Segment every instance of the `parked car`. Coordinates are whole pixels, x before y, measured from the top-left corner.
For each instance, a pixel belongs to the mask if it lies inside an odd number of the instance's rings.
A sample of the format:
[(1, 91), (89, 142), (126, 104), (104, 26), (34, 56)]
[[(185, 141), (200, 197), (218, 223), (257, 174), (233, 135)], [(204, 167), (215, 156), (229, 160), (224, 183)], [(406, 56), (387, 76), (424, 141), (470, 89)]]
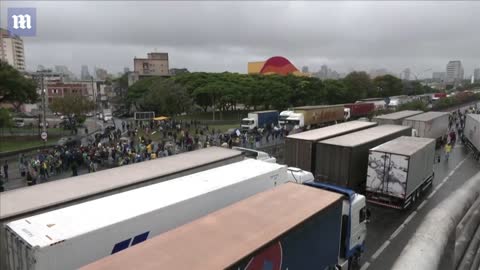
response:
[(25, 126), (25, 124), (24, 119), (22, 119), (16, 118), (18, 119), (14, 119), (14, 121), (15, 127), (20, 128)]
[(113, 118), (111, 114), (105, 114), (103, 117), (103, 121), (106, 122), (111, 121)]
[[(39, 128), (43, 128), (43, 124), (44, 126), (43, 122), (40, 122), (39, 124)], [(49, 123), (47, 120), (46, 124), (46, 128), (49, 128)]]

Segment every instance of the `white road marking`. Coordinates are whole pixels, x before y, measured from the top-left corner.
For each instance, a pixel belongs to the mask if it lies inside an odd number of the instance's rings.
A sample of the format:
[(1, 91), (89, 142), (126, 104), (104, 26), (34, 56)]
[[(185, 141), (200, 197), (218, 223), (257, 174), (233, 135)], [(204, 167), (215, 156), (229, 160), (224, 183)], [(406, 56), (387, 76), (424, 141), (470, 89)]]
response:
[(431, 199), (435, 194), (437, 191), (438, 190), (434, 190), (427, 198), (427, 199)]
[(367, 263), (363, 264), (361, 268), (360, 269), (360, 270), (364, 270), (369, 269), (367, 268), (371, 265), (370, 264), (369, 262), (365, 262)]
[(421, 210), (428, 201), (427, 199), (423, 201), (417, 208), (417, 210)]
[(390, 243), (390, 241), (388, 240), (385, 242), (384, 243), (372, 256), (371, 259), (372, 261), (376, 260), (377, 257), (387, 248)]
[(435, 192), (439, 190), (444, 184), (444, 182), (440, 183), (434, 190)]
[(403, 224), (399, 226), (396, 231), (393, 232), (389, 239), (392, 240), (403, 230), (405, 226)]
[(404, 222), (403, 225), (407, 225), (413, 218), (417, 213), (417, 211), (415, 211), (411, 213)]

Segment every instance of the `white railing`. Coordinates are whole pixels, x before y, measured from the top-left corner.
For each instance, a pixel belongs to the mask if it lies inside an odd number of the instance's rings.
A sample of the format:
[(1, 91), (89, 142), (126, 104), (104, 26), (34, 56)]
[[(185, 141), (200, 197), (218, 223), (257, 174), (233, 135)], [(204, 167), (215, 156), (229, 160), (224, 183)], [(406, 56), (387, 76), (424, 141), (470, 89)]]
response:
[(451, 269), (465, 270), (474, 269), (479, 269), (480, 260), (480, 171), (461, 187), (429, 213), (408, 243), (396, 261), (392, 269), (395, 270), (405, 270), (420, 269), (424, 270)]

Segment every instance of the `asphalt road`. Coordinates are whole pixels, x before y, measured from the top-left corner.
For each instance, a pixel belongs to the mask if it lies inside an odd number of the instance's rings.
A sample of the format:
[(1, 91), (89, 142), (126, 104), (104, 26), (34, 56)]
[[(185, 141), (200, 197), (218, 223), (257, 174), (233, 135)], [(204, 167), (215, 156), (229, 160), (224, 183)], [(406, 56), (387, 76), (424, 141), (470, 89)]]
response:
[(433, 187), (408, 210), (401, 211), (370, 205), (371, 213), (371, 221), (368, 225), (368, 233), (366, 243), (367, 248), (361, 263), (362, 270), (371, 269), (376, 269), (380, 270), (389, 269), (393, 266), (394, 262), (413, 235), (416, 229), (421, 223), (426, 214), (435, 207), (480, 170), (480, 163), (472, 159), (463, 146), (457, 144), (448, 162), (443, 159), (434, 166), (435, 176)]

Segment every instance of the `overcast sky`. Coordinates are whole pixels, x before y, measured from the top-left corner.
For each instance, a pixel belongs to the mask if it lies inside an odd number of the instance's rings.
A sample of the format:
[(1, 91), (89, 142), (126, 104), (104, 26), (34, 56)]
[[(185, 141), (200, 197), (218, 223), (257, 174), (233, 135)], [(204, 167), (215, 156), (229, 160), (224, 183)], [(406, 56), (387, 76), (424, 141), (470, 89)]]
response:
[(44, 2), (8, 1), (0, 0), (1, 27), (6, 28), (7, 7), (37, 7), (37, 37), (24, 37), (27, 67), (34, 70), (39, 64), (46, 66), (65, 65), (78, 74), (81, 64), (106, 68), (111, 72), (120, 72), (125, 67), (133, 69), (133, 57), (145, 57), (148, 52), (169, 52), (170, 67), (187, 68), (192, 71), (222, 72), (226, 71), (246, 73), (248, 61), (265, 60), (271, 56), (280, 55), (287, 57), (299, 68), (309, 65), (310, 71), (317, 71), (323, 63), (341, 72), (385, 68), (397, 73), (408, 67), (421, 77), (431, 76), (431, 71), (424, 70), (444, 71), (448, 60), (461, 60), (465, 68), (465, 75), (469, 76), (475, 68), (480, 68), (480, 2), (428, 2), (420, 1), (330, 2), (318, 1), (314, 2), (218, 1), (175, 2), (155, 1), (134, 2), (120, 1), (56, 1)]

